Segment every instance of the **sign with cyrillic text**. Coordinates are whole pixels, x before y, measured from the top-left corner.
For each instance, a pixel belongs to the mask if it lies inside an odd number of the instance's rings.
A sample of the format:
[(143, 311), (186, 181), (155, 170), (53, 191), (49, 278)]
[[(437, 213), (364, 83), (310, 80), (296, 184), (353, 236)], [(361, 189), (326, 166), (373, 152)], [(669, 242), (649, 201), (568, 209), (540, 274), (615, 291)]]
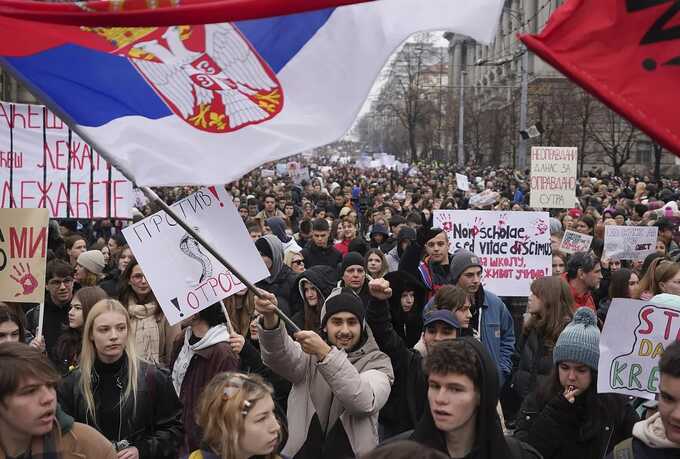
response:
[(530, 206), (536, 208), (572, 208), (576, 201), (577, 153), (577, 147), (532, 147), (531, 154), (531, 173)]
[(26, 105), (0, 102), (0, 208), (46, 208), (51, 218), (74, 218), (81, 219), (104, 218), (131, 218), (131, 210), (135, 203), (132, 184), (93, 150), (91, 146), (75, 134), (54, 114), (41, 105)]
[(530, 292), (530, 284), (534, 279), (552, 275), (552, 264), (548, 212), (508, 212), (457, 210), (434, 210), (434, 226), (445, 230), (450, 244), (449, 252), (454, 253), (460, 249), (466, 249), (477, 255), (483, 268), (482, 279), (484, 286), (497, 295), (506, 296), (528, 296)]
[[(172, 325), (241, 290), (244, 285), (209, 253), (186, 231), (164, 212), (160, 211), (124, 229), (123, 233), (140, 265), (168, 321)], [(267, 277), (269, 273), (234, 206), (232, 199), (221, 186), (204, 188), (172, 205), (173, 210), (210, 244), (250, 282), (255, 283)]]
[(604, 251), (603, 257), (618, 260), (644, 260), (647, 256), (655, 251), (658, 232), (658, 227), (654, 226), (621, 226), (607, 225), (605, 228)]
[(48, 234), (48, 213), (46, 209), (0, 209), (0, 301), (39, 303), (44, 302), (45, 286), (45, 274)]

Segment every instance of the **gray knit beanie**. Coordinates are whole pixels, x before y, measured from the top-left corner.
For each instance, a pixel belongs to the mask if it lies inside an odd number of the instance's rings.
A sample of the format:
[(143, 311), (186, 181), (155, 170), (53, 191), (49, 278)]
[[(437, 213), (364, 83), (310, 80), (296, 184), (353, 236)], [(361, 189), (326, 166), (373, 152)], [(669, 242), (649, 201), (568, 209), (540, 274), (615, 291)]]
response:
[(584, 307), (580, 307), (576, 312), (571, 322), (565, 328), (559, 336), (553, 351), (553, 363), (557, 364), (564, 361), (572, 361), (586, 365), (596, 371), (598, 367), (599, 353), (599, 346), (600, 332), (597, 326), (597, 319), (595, 314), (590, 308)]
[(449, 272), (450, 272), (450, 279), (453, 284), (457, 283), (459, 278), (466, 269), (476, 266), (482, 268), (479, 258), (474, 254), (467, 250), (461, 249), (455, 253), (451, 260)]

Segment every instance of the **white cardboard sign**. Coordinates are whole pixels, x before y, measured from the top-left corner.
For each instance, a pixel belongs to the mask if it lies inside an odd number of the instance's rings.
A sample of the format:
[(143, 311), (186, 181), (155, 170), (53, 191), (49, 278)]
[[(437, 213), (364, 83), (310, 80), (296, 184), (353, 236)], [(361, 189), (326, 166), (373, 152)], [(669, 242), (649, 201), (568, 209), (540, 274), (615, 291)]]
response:
[(680, 329), (680, 308), (657, 305), (648, 301), (616, 298), (611, 302), (600, 340), (600, 355), (598, 367), (598, 393), (619, 393), (647, 399), (654, 399), (657, 392), (660, 376), (658, 368), (658, 360), (666, 347), (677, 340)]
[(448, 236), (451, 254), (460, 249), (469, 250), (477, 255), (483, 268), (482, 279), (484, 286), (494, 293), (501, 296), (528, 296), (530, 292), (530, 284), (534, 279), (552, 275), (551, 250), (549, 228), (549, 215), (545, 212), (510, 212), (455, 210), (434, 210), (434, 226), (445, 230)]
[[(202, 247), (183, 229), (162, 210), (124, 229), (123, 232), (149, 283), (168, 321), (172, 325), (241, 290), (244, 286), (237, 278)], [(255, 283), (270, 275), (244, 226), (231, 198), (222, 187), (207, 187), (172, 205), (173, 210), (188, 223), (251, 283)]]
[(572, 208), (576, 201), (577, 147), (538, 147), (532, 147), (531, 154), (531, 183), (530, 206), (536, 208)]
[(654, 226), (621, 226), (607, 225), (605, 228), (604, 251), (603, 256), (611, 259), (622, 260), (644, 260), (644, 258), (655, 251), (658, 232), (658, 227)]
[(467, 176), (462, 174), (456, 173), (457, 188), (462, 191), (469, 191), (469, 183), (468, 178)]
[(593, 236), (583, 234), (570, 230), (566, 230), (560, 245), (560, 251), (570, 254), (581, 252), (588, 252), (592, 243)]

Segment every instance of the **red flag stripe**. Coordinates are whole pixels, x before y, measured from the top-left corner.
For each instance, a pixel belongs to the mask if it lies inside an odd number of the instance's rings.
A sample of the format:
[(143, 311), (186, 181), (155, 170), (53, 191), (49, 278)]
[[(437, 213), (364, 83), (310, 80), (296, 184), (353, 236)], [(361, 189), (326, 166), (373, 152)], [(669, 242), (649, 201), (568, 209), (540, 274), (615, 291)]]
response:
[(99, 1), (83, 3), (50, 3), (35, 1), (0, 0), (0, 15), (26, 20), (68, 25), (96, 27), (157, 27), (175, 25), (189, 25), (228, 22), (273, 17), (367, 2), (375, 0), (183, 0), (180, 5), (151, 8), (146, 6), (146, 0), (133, 0), (124, 3), (124, 8), (120, 11), (112, 11), (110, 1)]

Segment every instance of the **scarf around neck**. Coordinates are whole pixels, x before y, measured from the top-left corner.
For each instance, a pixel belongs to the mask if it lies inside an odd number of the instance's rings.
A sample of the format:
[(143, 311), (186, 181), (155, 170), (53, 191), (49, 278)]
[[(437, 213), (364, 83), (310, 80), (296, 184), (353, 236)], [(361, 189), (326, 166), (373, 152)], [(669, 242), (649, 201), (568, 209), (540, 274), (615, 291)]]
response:
[(228, 342), (229, 338), (229, 332), (225, 324), (220, 324), (210, 328), (207, 332), (198, 342), (191, 344), (190, 341), (192, 335), (192, 331), (191, 327), (187, 327), (185, 331), (184, 343), (175, 362), (172, 371), (172, 379), (173, 385), (178, 396), (180, 395), (181, 388), (183, 380), (189, 367), (195, 351), (205, 349), (221, 342)]

